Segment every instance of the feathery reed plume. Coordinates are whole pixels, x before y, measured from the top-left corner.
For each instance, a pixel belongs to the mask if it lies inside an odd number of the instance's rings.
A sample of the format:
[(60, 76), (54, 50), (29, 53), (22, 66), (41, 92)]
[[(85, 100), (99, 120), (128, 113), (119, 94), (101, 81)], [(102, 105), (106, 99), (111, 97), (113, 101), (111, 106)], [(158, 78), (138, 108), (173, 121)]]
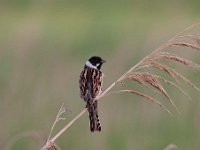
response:
[(179, 84), (178, 78), (179, 79), (186, 83), (187, 84), (188, 84), (198, 91), (200, 91), (200, 89), (195, 85), (188, 79), (181, 74), (179, 73), (174, 69), (163, 64), (156, 62), (150, 62), (149, 65), (149, 67), (152, 67), (157, 68), (165, 72), (171, 76), (171, 77), (175, 79), (175, 81)]
[(173, 82), (161, 77), (157, 75), (155, 75), (157, 78), (158, 79), (161, 81), (162, 81), (170, 86), (174, 87), (175, 88), (181, 93), (186, 96), (190, 99), (192, 98), (178, 85)]
[(158, 53), (157, 57), (156, 57), (153, 59), (158, 61), (163, 59), (165, 60), (169, 60), (170, 62), (170, 60), (181, 63), (182, 64), (186, 66), (187, 67), (194, 69), (200, 69), (200, 65), (195, 63), (192, 61), (179, 56), (178, 55), (167, 52), (162, 52)]
[(129, 79), (128, 80), (136, 81), (142, 84), (143, 85), (145, 85), (147, 83), (151, 85), (153, 87), (160, 91), (163, 95), (169, 99), (169, 96), (168, 95), (158, 80), (157, 76), (154, 75), (150, 73), (146, 72), (135, 72), (133, 73), (128, 75), (124, 77), (122, 81), (125, 80)]
[[(184, 34), (184, 31), (183, 33), (178, 35), (174, 37), (174, 39), (169, 42), (169, 47), (178, 46), (191, 48), (199, 51), (200, 49), (200, 36), (198, 35), (190, 35)], [(196, 25), (199, 26), (199, 23)]]
[[(190, 60), (181, 57), (176, 54), (171, 54), (173, 53), (166, 52), (168, 48), (171, 48), (177, 46), (181, 47), (185, 47), (199, 51), (200, 49), (200, 37), (196, 35), (192, 35), (184, 34), (192, 28), (200, 26), (200, 22), (187, 28), (183, 31), (174, 36), (165, 43), (153, 51), (152, 53), (145, 57), (121, 76), (121, 77), (114, 82), (95, 99), (100, 100), (106, 95), (110, 93), (115, 93), (128, 92), (142, 97), (158, 105), (170, 114), (172, 114), (163, 104), (154, 98), (148, 95), (144, 94), (144, 91), (140, 92), (141, 91), (136, 91), (132, 89), (125, 89), (114, 92), (111, 91), (112, 88), (121, 83), (126, 84), (125, 81), (133, 81), (138, 83), (145, 87), (152, 88), (156, 89), (157, 91), (165, 96), (175, 108), (179, 113), (179, 111), (174, 102), (169, 96), (164, 87), (162, 86), (161, 81), (168, 85), (172, 86), (181, 92), (182, 94), (187, 95), (181, 88), (179, 84), (179, 80), (180, 80), (191, 86), (196, 90), (200, 91), (200, 89), (195, 85), (188, 79), (174, 69), (168, 66), (168, 61), (172, 61), (180, 63), (188, 67), (190, 67), (196, 70), (199, 70), (199, 65), (194, 63)], [(74, 122), (78, 120), (87, 110), (87, 108), (85, 108), (52, 138), (47, 140), (45, 147), (47, 147), (48, 143), (52, 143), (65, 132), (68, 128), (72, 126)], [(156, 68), (162, 72), (166, 73), (170, 76), (176, 81), (175, 83), (164, 78), (158, 75), (147, 72), (143, 72), (146, 68), (150, 70), (153, 68)], [(161, 63), (163, 60), (166, 62), (165, 64)]]
[(154, 98), (152, 98), (152, 97), (139, 92), (134, 90), (119, 90), (121, 91), (117, 91), (114, 93), (128, 92), (142, 97), (148, 100), (149, 100), (154, 103), (160, 106), (167, 112), (171, 115), (173, 116), (173, 113), (172, 115), (171, 111), (168, 110), (164, 105)]
[(157, 76), (154, 75), (146, 72), (134, 72), (130, 74), (129, 74), (122, 79), (121, 82), (124, 80), (128, 80), (127, 79), (129, 80), (136, 81), (144, 85), (146, 83), (150, 84), (153, 87), (160, 91), (171, 103), (174, 107), (178, 110), (176, 106), (167, 93), (163, 87), (160, 83), (157, 77)]

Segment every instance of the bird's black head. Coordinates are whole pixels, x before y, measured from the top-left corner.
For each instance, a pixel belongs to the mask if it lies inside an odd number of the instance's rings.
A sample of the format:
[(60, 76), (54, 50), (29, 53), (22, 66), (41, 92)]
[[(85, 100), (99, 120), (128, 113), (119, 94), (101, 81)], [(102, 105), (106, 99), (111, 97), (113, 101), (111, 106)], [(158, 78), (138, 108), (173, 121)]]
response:
[(87, 62), (86, 60), (86, 66), (92, 68), (100, 70), (103, 63), (105, 63), (105, 59), (104, 61), (101, 57), (95, 56), (91, 57)]

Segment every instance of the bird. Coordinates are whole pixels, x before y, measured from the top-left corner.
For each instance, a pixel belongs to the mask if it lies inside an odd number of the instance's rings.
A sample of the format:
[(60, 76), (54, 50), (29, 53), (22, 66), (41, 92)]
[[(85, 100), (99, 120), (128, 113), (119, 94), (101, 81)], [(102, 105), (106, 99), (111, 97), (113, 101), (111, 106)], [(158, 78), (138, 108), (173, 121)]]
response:
[(85, 101), (87, 110), (88, 110), (89, 116), (90, 126), (90, 130), (91, 132), (98, 131), (100, 132), (101, 130), (101, 126), (98, 113), (98, 104), (97, 100), (94, 100), (101, 94), (102, 90), (103, 78), (104, 74), (101, 71), (102, 64), (106, 62), (105, 60), (98, 56), (93, 56), (87, 60), (85, 64), (83, 69), (80, 74), (79, 84), (80, 92), (80, 97)]

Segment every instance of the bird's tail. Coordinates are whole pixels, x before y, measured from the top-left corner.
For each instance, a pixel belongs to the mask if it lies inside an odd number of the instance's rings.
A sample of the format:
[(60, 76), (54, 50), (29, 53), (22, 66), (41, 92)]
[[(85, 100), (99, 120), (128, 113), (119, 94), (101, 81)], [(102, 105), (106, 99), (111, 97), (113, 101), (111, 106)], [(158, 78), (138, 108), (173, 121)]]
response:
[(101, 130), (101, 125), (99, 119), (98, 112), (97, 101), (93, 101), (95, 102), (91, 104), (87, 104), (88, 111), (89, 113), (90, 127), (91, 132), (98, 131), (100, 132)]

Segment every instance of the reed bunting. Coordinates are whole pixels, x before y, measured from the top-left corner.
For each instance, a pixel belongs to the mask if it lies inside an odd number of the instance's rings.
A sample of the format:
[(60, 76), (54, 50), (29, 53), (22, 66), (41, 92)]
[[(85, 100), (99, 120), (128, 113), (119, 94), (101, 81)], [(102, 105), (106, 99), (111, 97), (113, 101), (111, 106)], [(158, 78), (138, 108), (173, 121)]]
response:
[(98, 111), (98, 105), (97, 100), (94, 99), (98, 96), (99, 96), (102, 90), (103, 73), (100, 70), (103, 63), (105, 63), (105, 59), (104, 61), (101, 57), (95, 56), (94, 56), (87, 60), (82, 71), (80, 75), (79, 83), (80, 93), (81, 98), (86, 102), (86, 108), (87, 108), (89, 113), (90, 127), (91, 132), (97, 131), (101, 131), (101, 125), (99, 120)]

